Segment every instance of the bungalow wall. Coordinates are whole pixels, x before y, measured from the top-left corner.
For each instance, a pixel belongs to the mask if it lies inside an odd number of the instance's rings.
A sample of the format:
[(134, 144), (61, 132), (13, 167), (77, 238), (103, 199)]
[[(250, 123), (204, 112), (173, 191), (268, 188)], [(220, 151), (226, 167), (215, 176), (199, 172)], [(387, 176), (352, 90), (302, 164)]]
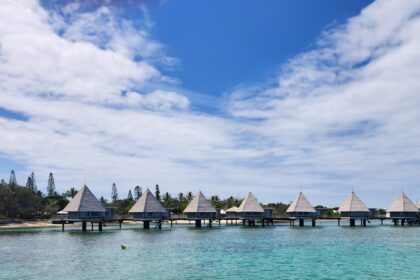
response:
[(236, 212), (226, 212), (226, 217), (229, 218), (237, 218), (238, 217), (238, 213)]
[(218, 216), (216, 212), (196, 212), (194, 213), (186, 213), (188, 219), (214, 219), (218, 218)]
[(416, 218), (418, 215), (418, 213), (416, 212), (387, 212), (386, 215), (387, 218)]
[(317, 212), (290, 212), (286, 214), (290, 217), (297, 217), (308, 218), (312, 218), (316, 217)]
[(105, 218), (105, 216), (106, 212), (104, 211), (97, 212), (91, 211), (89, 212), (68, 212), (67, 217), (68, 220), (101, 220)]
[(239, 218), (244, 219), (259, 219), (264, 218), (265, 214), (264, 212), (239, 212), (238, 214)]
[(341, 217), (350, 218), (367, 218), (371, 216), (371, 213), (369, 212), (342, 212), (340, 213)]
[(169, 217), (169, 213), (167, 212), (143, 212), (141, 213), (131, 213), (131, 217), (135, 220), (161, 220), (166, 218)]
[(273, 217), (273, 209), (271, 208), (264, 208), (264, 217), (269, 218)]

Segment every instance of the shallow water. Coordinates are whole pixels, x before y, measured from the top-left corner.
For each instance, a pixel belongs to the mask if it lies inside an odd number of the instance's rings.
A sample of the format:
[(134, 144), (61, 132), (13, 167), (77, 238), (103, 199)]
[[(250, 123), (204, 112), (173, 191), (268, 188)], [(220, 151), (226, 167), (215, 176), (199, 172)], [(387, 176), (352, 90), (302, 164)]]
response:
[[(395, 227), (388, 224), (380, 226), (376, 221), (364, 228), (360, 227), (337, 226), (335, 222), (319, 222), (317, 227), (294, 228), (284, 225), (250, 228), (239, 226), (226, 226), (196, 229), (191, 225), (177, 225), (172, 228), (166, 226), (161, 230), (143, 230), (140, 225), (123, 226), (122, 231), (115, 227), (106, 227), (103, 232), (81, 232), (80, 228), (67, 228), (64, 233), (58, 228), (30, 229), (0, 229), (0, 279), (201, 279), (205, 278), (224, 279), (419, 279), (420, 271), (420, 226)], [(127, 244), (127, 250), (120, 250), (120, 244)]]

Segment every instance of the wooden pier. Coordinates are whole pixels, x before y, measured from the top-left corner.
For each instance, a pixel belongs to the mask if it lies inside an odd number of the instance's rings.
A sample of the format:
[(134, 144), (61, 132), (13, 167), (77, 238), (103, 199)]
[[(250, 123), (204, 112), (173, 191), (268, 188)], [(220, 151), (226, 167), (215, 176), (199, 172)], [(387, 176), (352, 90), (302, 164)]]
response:
[[(269, 218), (265, 218), (261, 220), (251, 221), (237, 217), (230, 217), (222, 216), (206, 223), (201, 223), (201, 219), (199, 227), (205, 225), (208, 227), (212, 227), (215, 222), (219, 227), (223, 225), (228, 226), (233, 226), (237, 225), (241, 226), (245, 225), (253, 227), (258, 226), (264, 227), (266, 226), (280, 224), (293, 226), (297, 223), (301, 223), (301, 219), (284, 216), (274, 216)], [(118, 224), (121, 230), (123, 222), (128, 221), (138, 221), (129, 216), (117, 215), (111, 217), (107, 217), (100, 220), (94, 220), (84, 221), (68, 219), (65, 215), (56, 215), (52, 217), (52, 224), (62, 224), (64, 229), (64, 224), (73, 224), (77, 222), (82, 222), (82, 229), (87, 230), (87, 223), (91, 223), (92, 231), (94, 223), (98, 224), (98, 230), (101, 231), (104, 224), (109, 223), (114, 223)], [(395, 225), (415, 225), (420, 223), (420, 218), (409, 220), (400, 220), (383, 216), (368, 217), (365, 223), (361, 222), (360, 225), (364, 226), (371, 221), (380, 221), (382, 226), (384, 221), (391, 221)], [(156, 224), (156, 228), (161, 228), (162, 224), (169, 224), (172, 228), (174, 223), (177, 224), (178, 221), (192, 221), (196, 227), (196, 220), (189, 219), (187, 215), (173, 215), (162, 220), (159, 227), (159, 222), (153, 222)], [(311, 219), (312, 222), (321, 221), (337, 221), (337, 225), (341, 227), (343, 218), (341, 217), (326, 217), (324, 216)], [(148, 223), (148, 228), (150, 228), (151, 221), (143, 221)], [(351, 225), (351, 219), (345, 219), (349, 221), (349, 225)]]

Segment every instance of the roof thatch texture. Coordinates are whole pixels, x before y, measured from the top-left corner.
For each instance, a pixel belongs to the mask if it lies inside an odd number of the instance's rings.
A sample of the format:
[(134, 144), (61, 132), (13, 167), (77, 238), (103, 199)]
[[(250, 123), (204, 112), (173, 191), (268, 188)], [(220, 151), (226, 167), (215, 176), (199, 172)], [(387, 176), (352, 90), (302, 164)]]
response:
[(235, 206), (233, 207), (232, 207), (228, 209), (225, 210), (225, 212), (238, 212), (239, 208)]
[(401, 192), (401, 193), (391, 205), (387, 210), (386, 212), (418, 212), (419, 210), (416, 206), (404, 193), (405, 192)]
[(129, 211), (129, 213), (145, 213), (149, 212), (160, 213), (167, 213), (167, 211), (155, 197), (149, 189), (146, 190), (146, 191), (138, 200)]
[(310, 203), (303, 194), (304, 193), (300, 192), (299, 193), (291, 204), (286, 211), (287, 213), (298, 212), (303, 212), (316, 213), (316, 211)]
[(416, 202), (416, 206), (420, 211), (420, 201), (418, 201)]
[(183, 212), (184, 213), (216, 213), (216, 210), (207, 199), (201, 191), (198, 192), (198, 193), (191, 201), (187, 206)]
[(248, 194), (242, 202), (237, 212), (241, 213), (242, 212), (264, 212), (264, 210), (258, 202), (256, 198), (253, 196), (251, 192), (248, 193)]
[(338, 210), (338, 212), (370, 212), (370, 211), (366, 206), (354, 192), (351, 193), (351, 194), (344, 202), (340, 207)]
[(100, 202), (93, 194), (87, 186), (85, 184), (78, 192), (68, 204), (61, 212), (105, 212), (106, 210), (105, 208)]

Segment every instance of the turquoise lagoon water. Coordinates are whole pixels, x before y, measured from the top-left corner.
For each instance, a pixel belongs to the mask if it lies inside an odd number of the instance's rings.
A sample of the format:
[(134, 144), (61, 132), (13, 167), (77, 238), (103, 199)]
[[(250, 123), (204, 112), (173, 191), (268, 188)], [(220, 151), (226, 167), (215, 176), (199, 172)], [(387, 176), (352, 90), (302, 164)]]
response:
[[(123, 226), (122, 231), (115, 227), (106, 227), (103, 232), (81, 232), (80, 228), (69, 228), (63, 233), (60, 228), (28, 229), (0, 229), (0, 279), (212, 279), (420, 279), (420, 226), (395, 227), (390, 225), (369, 224), (366, 228), (342, 226), (338, 227), (335, 222), (322, 222), (316, 227), (292, 228), (287, 225), (279, 225), (263, 228), (249, 228), (238, 225), (196, 229), (188, 225), (177, 225), (172, 228), (166, 226), (161, 230), (143, 230), (140, 225)], [(122, 243), (128, 246), (126, 250), (119, 249)]]

